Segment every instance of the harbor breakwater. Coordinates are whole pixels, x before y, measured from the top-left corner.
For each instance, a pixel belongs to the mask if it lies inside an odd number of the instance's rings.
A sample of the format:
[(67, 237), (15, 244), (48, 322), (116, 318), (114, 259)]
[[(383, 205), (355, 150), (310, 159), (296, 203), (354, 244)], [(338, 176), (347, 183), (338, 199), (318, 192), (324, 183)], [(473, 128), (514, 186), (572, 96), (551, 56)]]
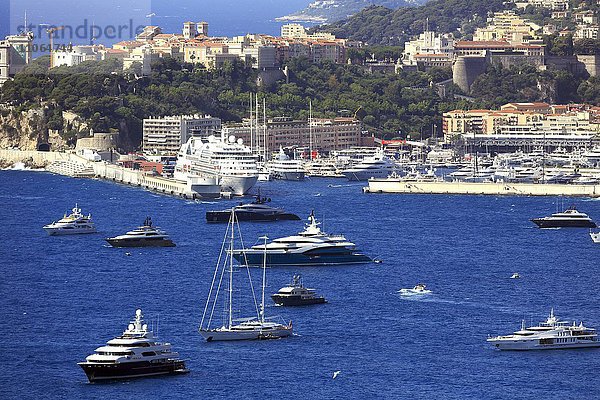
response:
[(561, 196), (584, 197), (600, 197), (600, 185), (543, 184), (529, 183), (509, 183), (491, 182), (487, 183), (431, 181), (404, 181), (397, 179), (371, 179), (368, 186), (363, 188), (364, 193), (388, 193), (411, 194), (456, 194), (467, 195), (524, 196)]
[[(31, 151), (0, 149), (0, 166), (7, 167), (20, 162), (31, 168), (45, 168), (50, 172), (68, 176), (86, 178), (97, 178), (138, 187), (157, 192), (192, 199), (206, 197), (206, 193), (201, 193), (195, 190), (192, 184), (149, 174), (147, 172), (125, 168), (105, 161), (91, 161), (74, 153)], [(218, 197), (218, 192), (210, 197)]]

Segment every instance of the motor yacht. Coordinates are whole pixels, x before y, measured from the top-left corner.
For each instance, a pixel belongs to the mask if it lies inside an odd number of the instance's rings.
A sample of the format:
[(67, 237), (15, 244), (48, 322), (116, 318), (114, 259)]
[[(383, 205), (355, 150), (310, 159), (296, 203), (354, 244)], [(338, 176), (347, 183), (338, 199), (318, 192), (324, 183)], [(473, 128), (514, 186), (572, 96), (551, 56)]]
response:
[[(270, 198), (262, 197), (258, 194), (255, 200), (251, 203), (244, 204), (242, 203), (234, 207), (238, 221), (259, 221), (264, 222), (268, 221), (291, 220), (300, 220), (300, 217), (294, 214), (286, 212), (281, 208), (272, 207), (266, 204), (272, 200)], [(231, 209), (225, 209), (227, 210), (209, 211), (206, 212), (206, 220), (210, 223), (224, 223), (228, 222), (231, 214)]]
[(502, 336), (490, 337), (486, 340), (500, 350), (527, 350), (550, 349), (560, 349), (594, 347), (600, 347), (600, 343), (595, 329), (585, 327), (582, 322), (577, 325), (576, 322), (561, 321), (555, 316), (552, 308), (549, 316), (546, 321), (541, 323), (537, 326), (525, 327), (525, 322), (522, 320), (521, 329), (510, 335)]
[(595, 228), (597, 225), (587, 214), (577, 211), (574, 205), (563, 212), (553, 214), (549, 217), (531, 219), (539, 228), (559, 228), (563, 227), (580, 228)]
[(138, 309), (135, 316), (122, 335), (109, 340), (106, 345), (96, 349), (94, 354), (86, 357), (86, 361), (78, 363), (87, 376), (90, 382), (118, 379), (142, 377), (160, 375), (186, 373), (185, 361), (179, 358), (179, 353), (171, 351), (171, 344), (156, 341), (153, 332), (148, 329), (148, 325), (144, 323), (142, 311)]
[(352, 181), (365, 181), (371, 178), (385, 178), (398, 169), (392, 159), (385, 155), (382, 150), (379, 149), (373, 156), (366, 157), (360, 162), (340, 172), (349, 180)]
[(112, 247), (174, 247), (175, 245), (165, 231), (160, 230), (160, 228), (154, 226), (150, 217), (146, 217), (143, 225), (123, 235), (105, 239)]
[(422, 283), (420, 283), (411, 288), (404, 288), (399, 290), (400, 294), (405, 296), (418, 295), (423, 295), (430, 294), (433, 292), (430, 290), (426, 289), (426, 285)]
[(289, 285), (282, 288), (276, 293), (270, 296), (276, 304), (284, 306), (296, 306), (317, 304), (321, 304), (326, 302), (324, 297), (316, 294), (316, 290), (314, 289), (304, 287), (301, 276), (299, 275), (294, 275), (292, 281)]
[(302, 162), (299, 160), (293, 160), (281, 148), (276, 158), (266, 165), (272, 178), (282, 180), (301, 181), (305, 179), (305, 171)]
[(63, 218), (50, 224), (44, 226), (43, 229), (50, 235), (67, 235), (78, 234), (95, 233), (97, 232), (94, 224), (91, 219), (91, 213), (86, 216), (81, 213), (81, 209), (76, 204), (72, 211), (68, 216), (66, 212), (63, 217)]
[(356, 245), (341, 235), (330, 235), (321, 231), (320, 224), (316, 219), (313, 212), (311, 212), (305, 230), (295, 235), (276, 239), (269, 243), (256, 245), (250, 248), (233, 250), (233, 256), (240, 262), (252, 265), (261, 265), (263, 252), (266, 252), (266, 261), (268, 266), (305, 265), (311, 266), (328, 265), (355, 264), (372, 262), (371, 258), (363, 254), (355, 249)]

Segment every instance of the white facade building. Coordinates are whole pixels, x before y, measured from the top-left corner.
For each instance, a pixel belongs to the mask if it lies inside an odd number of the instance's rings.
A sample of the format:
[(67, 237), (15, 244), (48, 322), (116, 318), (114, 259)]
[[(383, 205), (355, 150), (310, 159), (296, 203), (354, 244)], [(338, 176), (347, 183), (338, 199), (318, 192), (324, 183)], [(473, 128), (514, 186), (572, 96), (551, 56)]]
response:
[(403, 64), (415, 66), (419, 55), (434, 55), (452, 60), (454, 53), (454, 46), (455, 40), (451, 34), (440, 35), (428, 30), (420, 34), (418, 38), (405, 43), (405, 48), (403, 52)]
[(53, 67), (66, 66), (75, 66), (87, 61), (97, 61), (101, 59), (100, 52), (101, 46), (74, 46), (68, 51), (52, 51), (53, 63)]

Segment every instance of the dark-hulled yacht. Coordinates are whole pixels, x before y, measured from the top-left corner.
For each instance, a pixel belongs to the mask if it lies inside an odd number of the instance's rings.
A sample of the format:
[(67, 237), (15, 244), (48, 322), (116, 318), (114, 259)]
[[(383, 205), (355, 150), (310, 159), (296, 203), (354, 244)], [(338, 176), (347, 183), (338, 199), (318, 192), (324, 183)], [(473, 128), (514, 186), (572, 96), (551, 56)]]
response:
[(548, 217), (538, 218), (532, 219), (531, 221), (541, 228), (560, 228), (564, 227), (579, 228), (593, 228), (597, 227), (596, 223), (586, 214), (576, 210), (575, 206), (573, 206), (563, 212), (555, 213)]
[[(271, 201), (270, 198), (262, 197), (258, 194), (253, 202), (245, 204), (240, 203), (239, 205), (234, 207), (236, 216), (238, 221), (260, 221), (262, 222), (284, 220), (301, 220), (298, 216), (294, 214), (286, 212), (281, 208), (272, 207), (266, 204), (266, 203)], [(231, 214), (231, 209), (215, 211), (206, 211), (206, 220), (210, 223), (224, 223), (228, 222)]]
[(297, 306), (317, 304), (322, 304), (326, 302), (324, 297), (316, 294), (316, 290), (314, 289), (304, 287), (301, 276), (299, 275), (294, 275), (292, 281), (289, 285), (282, 288), (276, 293), (270, 296), (276, 304), (284, 306)]
[(267, 244), (259, 244), (246, 249), (233, 249), (233, 257), (241, 263), (251, 265), (262, 265), (264, 256), (266, 256), (266, 265), (271, 266), (316, 266), (335, 265), (358, 264), (372, 262), (371, 258), (355, 249), (355, 244), (349, 241), (343, 235), (330, 235), (322, 232), (316, 219), (313, 211), (308, 218), (309, 222), (306, 226), (304, 231), (300, 232), (296, 235), (277, 239)]
[(122, 335), (108, 341), (107, 345), (97, 348), (94, 354), (86, 357), (86, 361), (77, 363), (85, 372), (90, 382), (105, 380), (142, 377), (160, 375), (184, 373), (188, 372), (184, 360), (180, 359), (178, 353), (171, 350), (171, 344), (158, 342), (154, 338), (153, 332), (148, 330), (148, 326), (144, 324), (142, 311), (137, 309), (135, 318), (128, 326)]
[(166, 232), (161, 230), (153, 225), (151, 218), (147, 217), (145, 220), (143, 225), (123, 235), (105, 239), (112, 247), (174, 247), (175, 245)]

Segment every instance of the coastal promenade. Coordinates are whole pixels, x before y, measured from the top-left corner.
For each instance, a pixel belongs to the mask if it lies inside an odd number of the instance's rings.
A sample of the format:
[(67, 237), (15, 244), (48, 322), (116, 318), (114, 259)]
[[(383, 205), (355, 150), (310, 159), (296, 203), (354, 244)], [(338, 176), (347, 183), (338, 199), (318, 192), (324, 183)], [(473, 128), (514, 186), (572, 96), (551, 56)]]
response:
[[(206, 197), (206, 193), (202, 194), (194, 189), (194, 185), (185, 182), (153, 175), (146, 172), (126, 168), (103, 161), (91, 161), (74, 153), (54, 152), (28, 151), (0, 149), (0, 161), (4, 164), (10, 165), (21, 162), (32, 168), (44, 168), (50, 172), (68, 176), (86, 178), (97, 178), (138, 187), (157, 192), (192, 199)], [(218, 192), (210, 197), (218, 197)]]
[(471, 195), (497, 195), (540, 196), (561, 196), (584, 197), (600, 197), (600, 185), (543, 184), (527, 183), (488, 183), (460, 182), (430, 181), (406, 181), (388, 178), (389, 179), (369, 179), (369, 186), (363, 188), (364, 193), (388, 193), (411, 194), (448, 194)]

